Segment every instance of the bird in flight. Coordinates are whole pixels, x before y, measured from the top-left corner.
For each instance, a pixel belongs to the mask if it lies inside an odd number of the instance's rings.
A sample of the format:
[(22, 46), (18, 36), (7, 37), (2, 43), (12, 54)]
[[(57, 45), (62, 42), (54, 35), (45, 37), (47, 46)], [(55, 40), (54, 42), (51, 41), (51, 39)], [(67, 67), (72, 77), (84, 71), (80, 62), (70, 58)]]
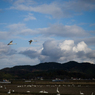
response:
[[(11, 41), (6, 45), (13, 45), (13, 43), (12, 42), (14, 41)], [(16, 44), (15, 42), (14, 44)]]
[(30, 40), (29, 43), (30, 45), (32, 41), (33, 43), (33, 40)]
[(36, 42), (38, 41), (30, 40), (29, 43), (30, 45), (32, 42)]

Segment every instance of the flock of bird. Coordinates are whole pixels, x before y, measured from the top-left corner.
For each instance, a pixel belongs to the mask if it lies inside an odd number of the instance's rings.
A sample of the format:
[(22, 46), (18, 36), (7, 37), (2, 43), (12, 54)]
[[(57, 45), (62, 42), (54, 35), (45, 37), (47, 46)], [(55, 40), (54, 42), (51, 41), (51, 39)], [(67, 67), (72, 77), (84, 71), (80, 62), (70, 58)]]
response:
[[(11, 41), (6, 45), (11, 45), (16, 44), (18, 43), (13, 43), (13, 41)], [(32, 42), (38, 42), (35, 40), (36, 41), (32, 40), (31, 40), (27, 42), (29, 42), (30, 45)]]
[[(56, 90), (57, 94), (55, 95), (61, 95), (58, 89), (58, 86)], [(42, 91), (39, 91), (39, 93), (48, 93), (48, 92), (44, 90), (40, 90)], [(9, 88), (8, 94), (11, 94), (11, 91)], [(80, 95), (84, 95), (84, 93), (80, 91)], [(30, 93), (30, 91), (25, 91), (28, 93)], [(92, 95), (94, 95), (93, 91), (91, 94)], [(13, 90), (12, 90), (13, 93), (15, 91)]]
[[(19, 85), (16, 87), (42, 87), (42, 85)], [(56, 92), (57, 94), (55, 95), (61, 95), (59, 89), (58, 89), (60, 86), (61, 85), (57, 86)], [(10, 94), (15, 92), (15, 90), (9, 89), (10, 90), (6, 93)], [(49, 92), (45, 90), (41, 90), (41, 91), (38, 92), (40, 93), (49, 93)], [(7, 88), (4, 84), (4, 86), (0, 86), (0, 88), (8, 89)], [(80, 93), (80, 95), (84, 95), (84, 93), (80, 91), (79, 95)], [(25, 92), (30, 93), (30, 91), (28, 90)], [(92, 95), (94, 95), (93, 91), (91, 94)], [(48, 84), (47, 86), (49, 86)], [(56, 86), (56, 85), (55, 84), (55, 86)], [(63, 86), (64, 86), (64, 85), (63, 84)]]

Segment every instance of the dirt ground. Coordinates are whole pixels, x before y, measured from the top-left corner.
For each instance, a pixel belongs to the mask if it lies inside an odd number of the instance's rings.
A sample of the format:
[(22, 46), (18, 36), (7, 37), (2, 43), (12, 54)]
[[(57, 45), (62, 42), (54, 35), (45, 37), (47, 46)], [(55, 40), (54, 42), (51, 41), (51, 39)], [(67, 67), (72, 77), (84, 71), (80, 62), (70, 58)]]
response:
[(95, 84), (87, 84), (89, 83), (83, 84), (84, 83), (80, 84), (73, 84), (75, 83), (71, 84), (68, 83), (64, 84), (48, 84), (50, 85), (46, 84), (42, 85), (44, 84), (39, 85), (41, 84), (0, 84), (0, 93), (7, 93), (10, 89), (11, 93), (28, 93), (26, 94), (33, 93), (38, 93), (43, 90), (47, 91), (49, 93), (55, 94), (56, 95), (57, 93), (57, 87), (61, 95), (64, 94), (69, 94), (70, 95), (71, 94), (76, 95), (80, 95), (80, 90), (83, 94), (84, 92), (84, 95), (91, 95), (93, 91), (94, 95), (95, 95)]

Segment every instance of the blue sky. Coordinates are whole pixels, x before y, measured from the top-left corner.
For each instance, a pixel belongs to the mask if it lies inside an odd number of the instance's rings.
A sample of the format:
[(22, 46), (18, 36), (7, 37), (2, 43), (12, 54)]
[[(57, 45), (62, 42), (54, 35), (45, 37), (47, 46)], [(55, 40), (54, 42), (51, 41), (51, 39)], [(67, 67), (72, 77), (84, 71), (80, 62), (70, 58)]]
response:
[[(16, 65), (35, 65), (42, 62), (58, 62), (62, 63), (70, 61), (86, 62), (90, 62), (94, 64), (95, 64), (95, 0), (0, 0), (0, 69), (7, 67), (12, 67)], [(18, 43), (15, 45), (6, 45), (13, 39), (13, 43)], [(34, 42), (32, 42), (30, 46), (28, 40), (34, 40)]]

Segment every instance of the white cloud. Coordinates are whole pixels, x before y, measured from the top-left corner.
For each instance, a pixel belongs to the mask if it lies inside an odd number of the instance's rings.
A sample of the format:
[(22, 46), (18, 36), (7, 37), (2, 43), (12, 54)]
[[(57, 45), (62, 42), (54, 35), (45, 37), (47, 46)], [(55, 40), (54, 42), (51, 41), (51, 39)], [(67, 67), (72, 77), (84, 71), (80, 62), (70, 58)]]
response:
[(24, 20), (24, 21), (35, 20), (37, 19), (32, 15), (34, 14), (29, 13)]
[[(74, 1), (65, 2), (63, 5), (63, 8), (66, 8), (67, 12), (68, 11), (72, 10), (74, 12), (78, 12), (90, 10), (94, 10), (95, 8), (95, 4), (92, 2), (91, 1), (87, 2), (87, 0), (77, 0), (79, 1), (74, 0)], [(80, 8), (80, 6), (81, 6), (81, 7)]]
[[(0, 60), (0, 69), (7, 67), (11, 67), (19, 65), (35, 65), (39, 63), (39, 61), (36, 57), (35, 59), (31, 59), (28, 57), (18, 54), (14, 54), (14, 55), (7, 56), (1, 59)], [(2, 65), (2, 63), (3, 63), (3, 64)]]
[(50, 14), (54, 16), (55, 17), (61, 17), (59, 16), (63, 14), (61, 9), (58, 7), (56, 3), (50, 3), (52, 4), (47, 5), (49, 4), (44, 4), (40, 5), (33, 7), (35, 6), (29, 6), (28, 4), (28, 6), (24, 4), (18, 4), (14, 6), (10, 7), (10, 9), (14, 9), (28, 11), (32, 11), (46, 14)]
[(67, 51), (72, 50), (72, 48), (74, 45), (74, 41), (72, 40), (65, 40), (64, 42), (59, 44), (59, 46), (61, 49), (62, 50), (69, 50)]
[(42, 48), (40, 52), (38, 52), (37, 48), (35, 51), (30, 49), (28, 50), (26, 50), (19, 53), (23, 54), (26, 55), (26, 56), (31, 58), (31, 59), (35, 58), (39, 58), (37, 59), (41, 61), (39, 62), (59, 62), (63, 63), (67, 61), (71, 61), (74, 60), (79, 62), (88, 61), (88, 60), (95, 63), (94, 59), (95, 57), (95, 51), (90, 49), (91, 48), (88, 48), (87, 44), (84, 42), (83, 41), (76, 44), (75, 44), (73, 40), (66, 40), (62, 42), (59, 43), (53, 40), (47, 40), (49, 41), (45, 41), (43, 44), (43, 50)]
[(41, 48), (34, 48), (31, 46), (32, 47), (21, 48), (17, 51), (19, 52), (15, 51), (17, 50), (11, 49), (11, 47), (2, 43), (0, 43), (0, 64), (2, 63), (5, 63), (2, 65), (0, 65), (1, 68), (4, 67), (11, 67), (17, 65), (25, 65), (23, 64), (32, 65), (37, 64), (41, 62), (59, 62), (63, 63), (69, 61), (76, 60), (74, 61), (82, 62), (87, 61), (95, 63), (95, 50), (90, 50), (92, 49), (88, 48), (87, 44), (84, 42), (83, 41), (76, 44), (75, 44), (73, 40), (66, 40), (62, 42), (60, 42), (60, 43), (55, 40), (48, 40), (43, 43), (43, 47)]
[(73, 25), (71, 26), (58, 24), (52, 25), (46, 28), (41, 28), (33, 29), (27, 28), (25, 24), (21, 23), (23, 24), (19, 23), (17, 24), (13, 24), (6, 27), (9, 28), (8, 34), (12, 35), (13, 36), (17, 36), (18, 34), (23, 35), (33, 35), (37, 34), (35, 35), (39, 34), (45, 36), (53, 36), (68, 37), (84, 37), (89, 35), (90, 34), (86, 33), (87, 32), (80, 27), (75, 25)]
[(21, 4), (25, 2), (25, 0), (17, 0), (13, 3), (16, 5)]
[(8, 32), (4, 31), (0, 31), (0, 37), (1, 41), (3, 39), (8, 39), (10, 35), (9, 36)]
[(29, 50), (22, 51), (19, 53), (25, 55), (31, 58), (32, 59), (37, 58), (35, 57), (39, 56), (39, 53), (35, 50), (27, 49)]
[(7, 45), (1, 42), (0, 43), (0, 59), (5, 58), (10, 55), (16, 54), (17, 51), (13, 49), (12, 49)]
[[(72, 38), (70, 39), (75, 39), (75, 42), (78, 42), (83, 41), (87, 43), (87, 44), (91, 46), (91, 45), (95, 45), (95, 37), (88, 37), (91, 36), (90, 34), (86, 33), (86, 31), (80, 27), (76, 25), (71, 25), (73, 26), (58, 24), (50, 25), (49, 27), (43, 28), (39, 28), (33, 29), (29, 28), (23, 23), (19, 23), (15, 24), (12, 24), (5, 27), (8, 28), (8, 31), (0, 31), (0, 39), (2, 40), (6, 39), (10, 39), (11, 37), (11, 39), (16, 38), (25, 39), (25, 36), (31, 36), (29, 35), (33, 36), (36, 35), (36, 40), (38, 39), (37, 36), (39, 37), (40, 42), (42, 38), (43, 39), (44, 39), (45, 42), (46, 38), (49, 39), (52, 37), (64, 37), (64, 38), (68, 37), (69, 39)], [(37, 35), (41, 35), (39, 36)], [(77, 37), (77, 41), (76, 39)], [(73, 45), (73, 42), (72, 43)]]
[(63, 17), (61, 18), (68, 17), (81, 13), (82, 11), (93, 10), (95, 9), (95, 3), (93, 3), (94, 1), (79, 0), (77, 2), (76, 0), (70, 1), (66, 2), (68, 1), (54, 2), (49, 3), (51, 4), (46, 4), (44, 3), (40, 5), (41, 4), (35, 4), (37, 3), (32, 0), (28, 0), (28, 1), (23, 0), (19, 1), (17, 0), (11, 8), (10, 6), (10, 9), (14, 9), (28, 11), (38, 12), (40, 13), (52, 15), (54, 18), (58, 18)]
[(73, 47), (73, 51), (77, 52), (82, 51), (86, 53), (90, 52), (91, 50), (91, 49), (87, 47), (86, 43), (84, 43), (83, 41), (79, 43), (78, 42), (77, 46)]
[(92, 61), (92, 59), (95, 64), (94, 58), (95, 58), (94, 54), (95, 56), (95, 51), (94, 51), (89, 48), (88, 47), (84, 41), (83, 43), (83, 41), (79, 43), (76, 45), (75, 45), (73, 40), (65, 40), (65, 41), (59, 44), (54, 42), (55, 41), (49, 41), (44, 43), (43, 45), (43, 49), (40, 57), (40, 61), (45, 61), (43, 62), (48, 61), (54, 61), (61, 62), (75, 60), (80, 62), (87, 61), (87, 60)]
[(82, 39), (78, 38), (76, 38), (78, 39), (74, 41), (77, 42), (77, 43), (81, 41), (83, 41), (90, 47), (95, 47), (95, 38), (93, 34), (92, 36), (88, 37), (80, 38)]
[(50, 35), (55, 36), (68, 37), (80, 37), (87, 36), (88, 35), (85, 30), (82, 29), (82, 28), (75, 25), (70, 26), (64, 25), (51, 25), (50, 27), (46, 28), (40, 29), (41, 32), (40, 33), (42, 32), (44, 36), (45, 35), (52, 36)]
[(18, 34), (19, 33), (20, 34), (22, 30), (26, 29), (26, 28), (25, 24), (21, 23), (17, 23), (19, 24), (12, 24), (7, 26), (7, 28), (11, 29), (8, 31), (11, 32), (13, 34)]
[(9, 27), (9, 31), (8, 31), (10, 35), (15, 36), (20, 34), (21, 35), (32, 35), (37, 33), (38, 31), (37, 30), (33, 30), (29, 28), (28, 29), (24, 23), (18, 23), (16, 24), (12, 24), (7, 26), (8, 29)]
[(28, 1), (24, 0), (14, 0), (13, 4), (16, 5), (21, 4), (30, 5), (35, 4), (37, 3), (33, 0), (26, 0)]
[[(38, 58), (33, 58), (33, 59), (30, 59), (30, 58), (17, 53), (17, 50), (11, 48), (11, 46), (5, 44), (4, 43), (0, 42), (0, 70), (1, 68), (5, 68), (5, 67), (12, 67), (16, 65), (35, 65), (35, 64), (38, 64), (39, 62)], [(34, 49), (33, 50), (34, 50)], [(34, 52), (34, 51), (33, 52)]]

